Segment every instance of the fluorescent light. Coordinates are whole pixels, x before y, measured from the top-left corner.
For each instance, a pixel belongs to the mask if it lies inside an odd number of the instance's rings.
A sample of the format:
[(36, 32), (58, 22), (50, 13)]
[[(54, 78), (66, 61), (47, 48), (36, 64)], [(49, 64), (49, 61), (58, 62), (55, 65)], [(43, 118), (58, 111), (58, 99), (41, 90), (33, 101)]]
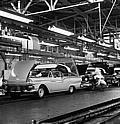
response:
[(26, 41), (30, 39), (18, 37), (13, 36), (3, 35), (4, 36), (0, 36), (0, 37), (7, 38), (13, 40), (21, 41), (25, 41), (26, 39)]
[(26, 23), (33, 22), (33, 20), (27, 18), (17, 15), (4, 11), (0, 10), (0, 16), (11, 19), (22, 22)]
[(23, 56), (21, 54), (17, 54), (13, 53), (15, 54), (11, 53), (5, 53), (5, 55), (14, 56)]
[(75, 61), (75, 62), (82, 63), (84, 61), (76, 60)]
[(99, 2), (103, 2), (105, 0), (88, 0), (88, 2), (92, 3)]
[(79, 35), (77, 38), (84, 41), (91, 42), (97, 42), (94, 40), (90, 39), (83, 36), (80, 37)]
[(30, 58), (39, 58), (39, 59), (43, 57), (37, 56), (29, 55)]
[(95, 52), (84, 50), (83, 51), (83, 52), (89, 54), (93, 54)]
[(116, 57), (112, 55), (108, 55), (109, 58), (116, 58)]
[(54, 46), (52, 47), (58, 46), (58, 45), (50, 43), (47, 43), (43, 41), (37, 44), (49, 46)]
[(107, 56), (107, 54), (101, 53), (97, 53), (98, 56)]
[(58, 33), (69, 36), (72, 35), (73, 35), (75, 34), (69, 31), (67, 31), (63, 29), (58, 28), (54, 26), (50, 27), (49, 25), (48, 30), (53, 31), (57, 33)]
[(80, 49), (74, 48), (68, 46), (63, 48), (67, 50), (77, 51)]
[(59, 40), (59, 42), (61, 42), (65, 43), (67, 41), (63, 40)]
[(55, 58), (49, 57), (48, 58), (49, 60), (53, 60)]

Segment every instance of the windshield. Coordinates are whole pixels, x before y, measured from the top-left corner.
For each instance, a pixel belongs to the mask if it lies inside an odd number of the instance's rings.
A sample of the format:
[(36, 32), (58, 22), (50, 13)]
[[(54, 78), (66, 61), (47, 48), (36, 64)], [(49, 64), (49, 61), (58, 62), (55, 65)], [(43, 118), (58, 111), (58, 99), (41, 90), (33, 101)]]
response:
[(93, 74), (95, 71), (95, 69), (89, 69), (85, 72), (88, 74)]

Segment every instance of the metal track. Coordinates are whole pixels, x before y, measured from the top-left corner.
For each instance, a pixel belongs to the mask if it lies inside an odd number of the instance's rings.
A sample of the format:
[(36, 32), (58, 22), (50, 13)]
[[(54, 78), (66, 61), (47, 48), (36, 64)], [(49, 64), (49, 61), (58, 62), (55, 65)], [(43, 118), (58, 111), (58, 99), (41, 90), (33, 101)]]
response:
[[(113, 99), (109, 101), (102, 103), (92, 106), (82, 109), (72, 112), (66, 114), (51, 118), (37, 122), (36, 120), (32, 120), (32, 124), (80, 124), (90, 120), (104, 114), (114, 110), (120, 108), (120, 98), (116, 99)], [(100, 123), (98, 124), (104, 124), (105, 122), (106, 121), (110, 120), (108, 119), (104, 121), (103, 121)], [(116, 117), (118, 114), (117, 112)]]

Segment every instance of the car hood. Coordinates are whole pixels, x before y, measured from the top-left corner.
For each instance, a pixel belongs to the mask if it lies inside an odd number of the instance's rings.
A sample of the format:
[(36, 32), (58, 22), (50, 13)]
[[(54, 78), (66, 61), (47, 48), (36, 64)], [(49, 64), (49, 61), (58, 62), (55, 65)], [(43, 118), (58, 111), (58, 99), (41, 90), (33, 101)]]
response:
[(20, 61), (16, 63), (13, 69), (12, 69), (8, 80), (10, 81), (14, 81), (17, 80), (18, 82), (18, 80), (22, 81), (26, 81), (28, 75), (31, 69), (35, 63), (35, 60), (27, 60), (25, 61)]

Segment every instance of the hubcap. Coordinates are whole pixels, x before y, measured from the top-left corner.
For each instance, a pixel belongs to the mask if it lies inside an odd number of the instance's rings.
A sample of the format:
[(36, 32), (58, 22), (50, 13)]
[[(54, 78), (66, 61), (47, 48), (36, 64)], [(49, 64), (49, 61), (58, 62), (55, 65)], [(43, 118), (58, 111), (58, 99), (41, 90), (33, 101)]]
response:
[(73, 93), (73, 89), (74, 91), (73, 87), (70, 87), (70, 93)]
[(42, 97), (44, 96), (44, 89), (40, 88), (39, 91), (39, 96)]

